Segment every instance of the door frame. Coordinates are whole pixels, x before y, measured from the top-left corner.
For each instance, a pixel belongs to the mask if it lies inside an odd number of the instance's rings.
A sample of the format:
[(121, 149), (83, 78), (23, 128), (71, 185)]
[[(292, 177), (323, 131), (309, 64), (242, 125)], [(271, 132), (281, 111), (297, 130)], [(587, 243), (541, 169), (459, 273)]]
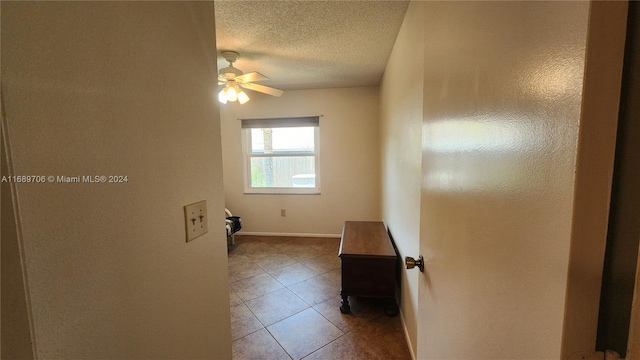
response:
[(590, 5), (580, 125), (577, 150), (573, 213), (562, 344), (561, 359), (567, 359), (573, 354), (595, 351), (600, 297), (609, 214), (617, 128), (621, 90), (628, 6), (628, 2), (606, 2), (592, 1)]

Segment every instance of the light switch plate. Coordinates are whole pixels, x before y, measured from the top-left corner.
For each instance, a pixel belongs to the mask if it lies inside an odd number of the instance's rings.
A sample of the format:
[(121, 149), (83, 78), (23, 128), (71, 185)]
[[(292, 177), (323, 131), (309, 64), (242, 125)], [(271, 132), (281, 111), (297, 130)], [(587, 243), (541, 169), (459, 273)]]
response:
[(206, 200), (184, 206), (185, 213), (186, 235), (186, 241), (188, 242), (208, 232), (208, 222)]

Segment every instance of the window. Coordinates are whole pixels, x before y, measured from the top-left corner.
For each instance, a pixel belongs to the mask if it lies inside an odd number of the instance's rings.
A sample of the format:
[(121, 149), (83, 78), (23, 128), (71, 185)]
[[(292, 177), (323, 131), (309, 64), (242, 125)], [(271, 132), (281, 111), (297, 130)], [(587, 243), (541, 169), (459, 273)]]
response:
[(319, 141), (319, 117), (299, 117), (297, 118), (251, 119), (242, 120), (245, 177), (245, 193), (292, 194), (320, 194), (319, 161), (318, 145)]

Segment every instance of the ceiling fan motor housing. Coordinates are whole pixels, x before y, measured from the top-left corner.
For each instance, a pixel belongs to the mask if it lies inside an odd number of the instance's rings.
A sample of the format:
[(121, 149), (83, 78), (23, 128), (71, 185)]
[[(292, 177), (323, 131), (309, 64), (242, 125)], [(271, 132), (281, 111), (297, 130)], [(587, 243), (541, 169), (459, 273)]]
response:
[(219, 75), (224, 77), (228, 79), (231, 78), (231, 79), (236, 77), (237, 76), (243, 75), (242, 71), (232, 66), (230, 66), (219, 70)]
[(233, 68), (233, 63), (239, 59), (239, 53), (232, 51), (224, 51), (220, 54), (229, 62), (229, 66), (219, 70), (219, 76), (229, 79), (233, 79), (237, 76), (244, 75), (242, 71), (234, 67)]

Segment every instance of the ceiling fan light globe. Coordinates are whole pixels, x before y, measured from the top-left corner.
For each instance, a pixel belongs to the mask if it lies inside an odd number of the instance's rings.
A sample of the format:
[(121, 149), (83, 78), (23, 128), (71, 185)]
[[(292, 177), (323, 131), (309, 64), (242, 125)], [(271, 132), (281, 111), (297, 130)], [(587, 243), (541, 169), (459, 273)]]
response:
[(229, 87), (226, 92), (226, 94), (227, 100), (233, 102), (237, 100), (238, 98), (238, 94), (237, 90), (233, 87)]
[(224, 89), (219, 92), (218, 97), (219, 102), (226, 104), (227, 102), (227, 96), (225, 92), (225, 89)]
[(243, 104), (249, 101), (250, 99), (247, 94), (243, 91), (242, 90), (238, 93), (237, 97), (240, 104)]

